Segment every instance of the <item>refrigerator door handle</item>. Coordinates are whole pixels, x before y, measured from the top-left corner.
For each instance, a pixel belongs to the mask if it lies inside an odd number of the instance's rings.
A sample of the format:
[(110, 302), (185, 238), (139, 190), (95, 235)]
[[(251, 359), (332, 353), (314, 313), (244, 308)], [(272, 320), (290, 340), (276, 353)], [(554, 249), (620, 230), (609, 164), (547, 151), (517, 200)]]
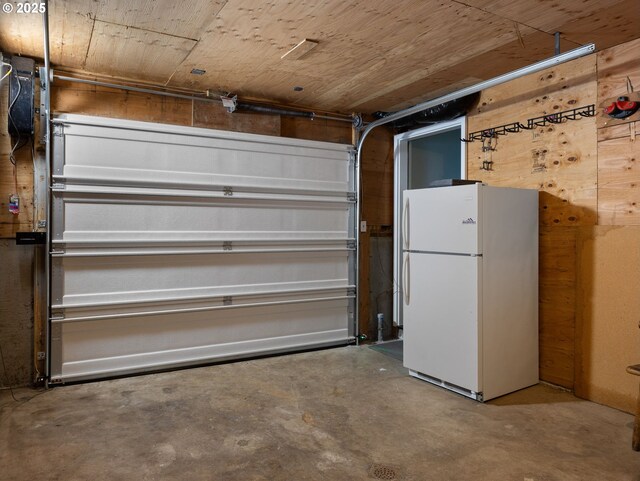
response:
[(405, 305), (410, 305), (410, 259), (409, 261), (410, 254), (406, 253), (404, 260), (403, 267), (403, 290)]
[(407, 197), (405, 201), (403, 216), (402, 221), (403, 221), (402, 228), (403, 242), (405, 250), (409, 250), (410, 243), (409, 234), (410, 234), (409, 229), (409, 216), (410, 212), (409, 207), (409, 198)]

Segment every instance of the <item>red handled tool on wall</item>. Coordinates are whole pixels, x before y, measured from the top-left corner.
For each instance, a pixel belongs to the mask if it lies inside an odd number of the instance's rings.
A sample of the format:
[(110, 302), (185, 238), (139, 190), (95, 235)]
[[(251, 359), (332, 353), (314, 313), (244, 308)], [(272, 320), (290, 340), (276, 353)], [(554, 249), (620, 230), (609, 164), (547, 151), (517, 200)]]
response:
[(626, 96), (621, 96), (604, 108), (604, 113), (612, 118), (619, 119), (624, 119), (634, 114), (640, 107), (640, 102), (631, 100)]

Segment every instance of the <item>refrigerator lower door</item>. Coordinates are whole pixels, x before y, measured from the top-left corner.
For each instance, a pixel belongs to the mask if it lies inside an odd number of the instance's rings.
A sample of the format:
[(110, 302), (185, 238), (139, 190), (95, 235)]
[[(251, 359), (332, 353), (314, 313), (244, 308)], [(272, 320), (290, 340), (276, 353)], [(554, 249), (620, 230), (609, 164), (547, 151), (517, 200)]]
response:
[(481, 376), (479, 335), (481, 331), (480, 304), (480, 278), (482, 257), (418, 253), (405, 253), (403, 261), (404, 364), (413, 374), (477, 399), (481, 399)]

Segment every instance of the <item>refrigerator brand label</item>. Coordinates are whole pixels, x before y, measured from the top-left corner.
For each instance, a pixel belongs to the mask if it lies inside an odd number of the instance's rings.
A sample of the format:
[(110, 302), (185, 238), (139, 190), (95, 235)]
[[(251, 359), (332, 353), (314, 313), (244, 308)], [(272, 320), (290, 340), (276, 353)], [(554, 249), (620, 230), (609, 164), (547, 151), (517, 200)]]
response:
[(467, 218), (462, 221), (462, 224), (476, 224), (476, 221), (472, 218)]

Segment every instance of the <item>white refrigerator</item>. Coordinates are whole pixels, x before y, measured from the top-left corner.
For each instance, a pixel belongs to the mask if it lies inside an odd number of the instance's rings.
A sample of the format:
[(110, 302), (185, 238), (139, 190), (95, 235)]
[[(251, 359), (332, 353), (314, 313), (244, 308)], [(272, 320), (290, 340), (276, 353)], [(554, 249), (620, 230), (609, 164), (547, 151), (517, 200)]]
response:
[(479, 183), (475, 184), (403, 191), (401, 292), (404, 347), (404, 364), (412, 375), (480, 401), (485, 401), (536, 384), (538, 380), (538, 194), (536, 190), (493, 187)]

